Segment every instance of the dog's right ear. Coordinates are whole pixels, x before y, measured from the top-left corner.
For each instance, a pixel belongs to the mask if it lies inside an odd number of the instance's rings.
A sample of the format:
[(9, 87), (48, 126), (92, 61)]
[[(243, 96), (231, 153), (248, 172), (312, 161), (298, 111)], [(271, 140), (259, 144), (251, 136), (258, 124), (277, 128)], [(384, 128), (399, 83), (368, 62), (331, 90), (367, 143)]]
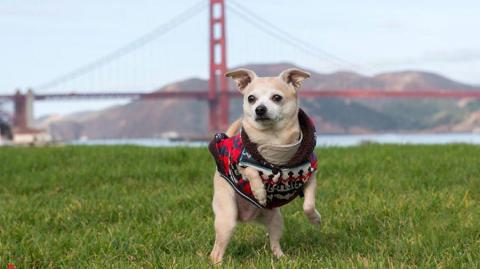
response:
[(287, 84), (291, 84), (297, 90), (300, 86), (302, 81), (310, 77), (310, 73), (304, 71), (296, 68), (291, 68), (286, 70), (285, 70), (279, 75)]
[(225, 74), (226, 77), (230, 77), (235, 81), (240, 92), (242, 92), (247, 86), (250, 83), (256, 78), (256, 74), (252, 70), (246, 69), (240, 68), (242, 69), (237, 69), (232, 71)]

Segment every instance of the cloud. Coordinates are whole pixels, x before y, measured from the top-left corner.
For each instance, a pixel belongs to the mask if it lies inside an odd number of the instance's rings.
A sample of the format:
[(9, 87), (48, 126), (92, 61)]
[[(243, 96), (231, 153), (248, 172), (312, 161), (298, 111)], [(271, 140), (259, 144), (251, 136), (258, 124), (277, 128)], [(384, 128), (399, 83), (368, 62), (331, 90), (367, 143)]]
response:
[(12, 4), (4, 4), (0, 5), (0, 16), (21, 17), (53, 17), (60, 16), (61, 14), (58, 9), (47, 5), (43, 6), (39, 5), (26, 5), (16, 4), (10, 3)]
[(403, 30), (405, 27), (405, 25), (401, 22), (397, 20), (393, 19), (388, 19), (388, 20), (382, 23), (381, 26), (382, 27), (388, 30), (396, 31), (401, 30)]
[(480, 49), (462, 49), (464, 50), (448, 51), (440, 51), (428, 53), (423, 58), (424, 61), (439, 62), (455, 63), (460, 62), (471, 62), (480, 60)]
[(401, 59), (395, 59), (378, 62), (372, 64), (371, 66), (374, 67), (392, 66), (396, 65), (415, 64), (443, 63), (467, 63), (480, 61), (480, 49), (460, 49), (462, 50), (439, 51), (430, 51), (425, 53), (421, 56)]

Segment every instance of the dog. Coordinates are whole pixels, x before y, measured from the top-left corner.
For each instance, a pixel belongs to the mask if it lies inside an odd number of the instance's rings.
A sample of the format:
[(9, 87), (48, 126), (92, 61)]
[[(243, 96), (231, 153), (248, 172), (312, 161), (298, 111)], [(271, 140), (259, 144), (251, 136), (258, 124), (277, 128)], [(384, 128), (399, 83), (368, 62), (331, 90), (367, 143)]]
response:
[(315, 132), (312, 122), (299, 106), (298, 94), (302, 81), (310, 77), (309, 73), (295, 68), (284, 70), (278, 77), (258, 77), (253, 71), (246, 69), (238, 69), (224, 75), (233, 79), (243, 97), (243, 117), (232, 124), (224, 134), (217, 134), (208, 146), (218, 166), (213, 179), (214, 191), (212, 205), (215, 216), (215, 242), (209, 258), (215, 264), (220, 264), (237, 222), (257, 221), (265, 225), (268, 233), (272, 252), (277, 259), (284, 256), (280, 243), (283, 227), (283, 220), (279, 207), (291, 201), (298, 195), (304, 195), (303, 211), (311, 223), (320, 225), (321, 217), (315, 206), (316, 176), (317, 161), (313, 152), (315, 145)]

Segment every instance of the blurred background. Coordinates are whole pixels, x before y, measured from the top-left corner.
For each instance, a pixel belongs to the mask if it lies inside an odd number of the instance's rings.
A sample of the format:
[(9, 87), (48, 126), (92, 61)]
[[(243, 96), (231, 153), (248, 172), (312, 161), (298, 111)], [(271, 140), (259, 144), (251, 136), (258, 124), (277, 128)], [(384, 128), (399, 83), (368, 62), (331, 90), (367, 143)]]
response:
[(312, 78), (304, 82), (302, 90), (302, 105), (315, 121), (321, 142), (339, 144), (367, 139), (426, 142), (439, 141), (479, 142), (480, 124), (480, 39), (476, 32), (480, 27), (479, 11), (480, 2), (471, 0), (451, 1), (305, 1), (262, 0), (258, 1), (221, 0), (135, 1), (95, 1), (26, 0), (22, 1), (1, 1), (0, 6), (0, 142), (12, 140), (21, 143), (60, 141), (75, 143), (116, 143), (142, 140), (146, 143), (173, 143), (177, 141), (203, 141), (213, 132), (224, 130), (229, 122), (241, 115), (241, 101), (232, 84), (221, 76), (226, 70), (242, 67), (253, 69), (260, 75), (276, 76), (285, 68), (296, 67), (312, 72)]

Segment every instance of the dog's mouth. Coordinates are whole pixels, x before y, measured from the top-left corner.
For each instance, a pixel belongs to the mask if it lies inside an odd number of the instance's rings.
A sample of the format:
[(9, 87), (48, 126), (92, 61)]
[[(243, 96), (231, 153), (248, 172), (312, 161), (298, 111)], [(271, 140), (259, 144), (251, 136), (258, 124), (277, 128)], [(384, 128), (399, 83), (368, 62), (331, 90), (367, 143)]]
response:
[(271, 121), (272, 119), (267, 116), (257, 116), (255, 119), (255, 121), (262, 122)]

